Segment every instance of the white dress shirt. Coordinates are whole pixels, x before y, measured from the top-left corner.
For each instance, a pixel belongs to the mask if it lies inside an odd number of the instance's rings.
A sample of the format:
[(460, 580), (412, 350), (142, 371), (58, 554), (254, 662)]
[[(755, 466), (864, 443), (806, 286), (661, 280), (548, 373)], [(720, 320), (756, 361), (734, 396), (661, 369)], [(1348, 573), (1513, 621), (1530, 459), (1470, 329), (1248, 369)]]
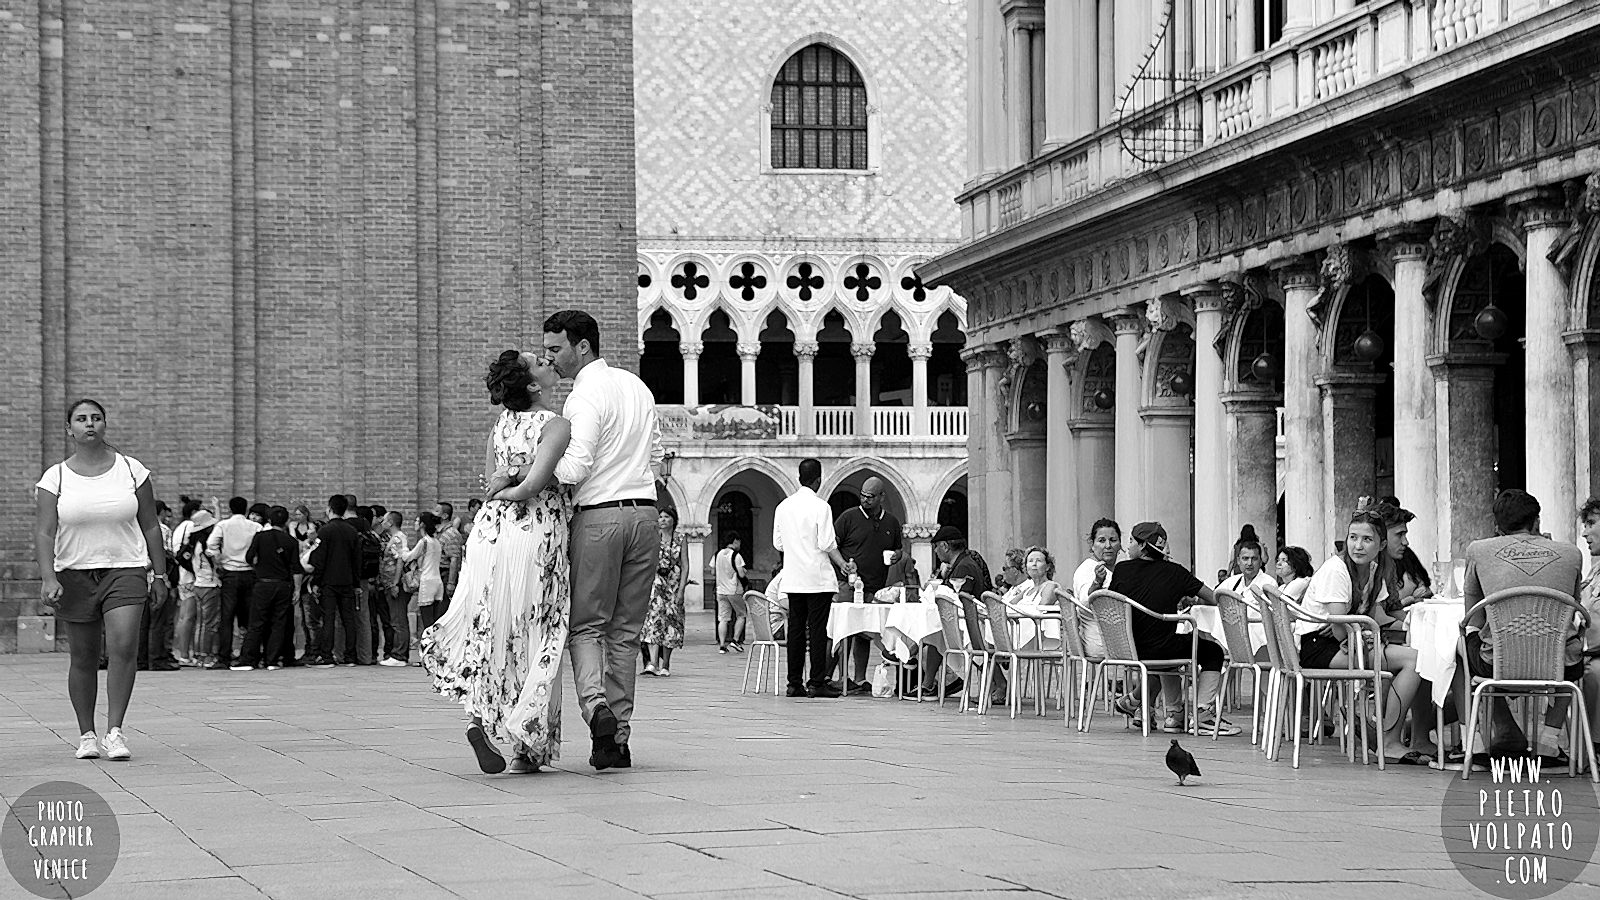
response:
[(580, 507), (624, 499), (656, 500), (655, 471), (664, 456), (652, 392), (638, 377), (623, 369), (609, 367), (604, 359), (597, 359), (580, 370), (562, 411), (571, 424), (571, 442), (555, 469), (555, 476), (559, 482), (576, 485), (574, 502)]
[(837, 543), (831, 507), (810, 488), (803, 487), (780, 503), (774, 513), (773, 547), (784, 554), (783, 580), (785, 593), (835, 593), (838, 589), (837, 577), (827, 551), (837, 549)]

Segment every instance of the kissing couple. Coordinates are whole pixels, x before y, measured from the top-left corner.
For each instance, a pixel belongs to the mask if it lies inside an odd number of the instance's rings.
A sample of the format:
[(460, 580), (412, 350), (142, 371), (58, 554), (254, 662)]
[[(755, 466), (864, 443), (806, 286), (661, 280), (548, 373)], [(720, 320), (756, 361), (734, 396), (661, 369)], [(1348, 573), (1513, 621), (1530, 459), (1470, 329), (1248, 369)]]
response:
[[(562, 651), (569, 655), (576, 695), (593, 742), (590, 762), (597, 770), (632, 767), (630, 741), (640, 632), (650, 599), (659, 550), (655, 475), (664, 456), (653, 394), (636, 375), (604, 361), (597, 322), (589, 313), (565, 309), (543, 322), (543, 352), (504, 350), (484, 378), (490, 402), (504, 408), (488, 436), (482, 481), (487, 499), (473, 523), (456, 589), (445, 615), (421, 636), (422, 660), (438, 692), (461, 703), (472, 722), (466, 735), (483, 773), (533, 773), (559, 759)], [(573, 386), (559, 414), (550, 399), (558, 383), (569, 378)]]

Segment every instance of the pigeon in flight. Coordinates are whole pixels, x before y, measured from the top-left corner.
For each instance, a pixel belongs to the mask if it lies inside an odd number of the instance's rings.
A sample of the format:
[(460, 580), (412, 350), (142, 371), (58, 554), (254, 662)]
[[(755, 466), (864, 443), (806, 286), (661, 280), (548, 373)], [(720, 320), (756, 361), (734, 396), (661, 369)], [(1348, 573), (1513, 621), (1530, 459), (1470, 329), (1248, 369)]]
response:
[(1172, 772), (1178, 776), (1178, 786), (1184, 786), (1186, 777), (1202, 775), (1193, 756), (1180, 746), (1178, 740), (1174, 739), (1166, 755), (1166, 765)]

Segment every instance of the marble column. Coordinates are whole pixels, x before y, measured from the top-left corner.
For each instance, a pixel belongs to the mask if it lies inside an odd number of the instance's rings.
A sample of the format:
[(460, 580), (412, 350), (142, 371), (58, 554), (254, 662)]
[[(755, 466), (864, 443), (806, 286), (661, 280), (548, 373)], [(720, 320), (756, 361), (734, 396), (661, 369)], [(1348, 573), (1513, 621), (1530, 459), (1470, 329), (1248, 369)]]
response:
[(854, 342), (851, 349), (855, 364), (855, 435), (859, 437), (871, 437), (874, 433), (872, 414), (871, 364), (876, 345), (871, 342)]
[(1577, 476), (1575, 497), (1579, 503), (1590, 497), (1600, 496), (1600, 330), (1585, 329), (1566, 332), (1564, 336), (1571, 354), (1574, 373), (1575, 421), (1574, 442), (1577, 449), (1576, 464)]
[(1194, 442), (1194, 501), (1193, 518), (1195, 525), (1194, 559), (1199, 572), (1210, 572), (1230, 557), (1232, 537), (1240, 524), (1228, 516), (1228, 460), (1225, 410), (1222, 400), (1224, 375), (1222, 358), (1213, 347), (1223, 325), (1224, 305), (1219, 287), (1214, 282), (1184, 288), (1181, 293), (1191, 304), (1195, 315)]
[(714, 530), (711, 525), (700, 523), (680, 524), (679, 535), (686, 540), (686, 568), (689, 578), (697, 582), (698, 586), (687, 589), (685, 593), (685, 605), (687, 609), (715, 609), (715, 575), (706, 570), (706, 545)]
[(972, 543), (983, 528), (989, 482), (987, 473), (990, 459), (987, 436), (992, 429), (987, 425), (994, 413), (985, 384), (985, 353), (982, 348), (973, 347), (962, 350), (961, 356), (966, 365), (968, 384), (968, 439), (968, 540)]
[(935, 564), (932, 548), (932, 538), (939, 527), (937, 523), (905, 524), (902, 529), (904, 545), (909, 546), (912, 557), (915, 561), (918, 573), (924, 583), (934, 570)]
[(932, 344), (911, 344), (908, 349), (912, 367), (912, 380), (913, 408), (912, 435), (918, 437), (926, 437), (929, 433), (928, 366), (932, 351)]
[(699, 392), (698, 365), (703, 349), (703, 344), (699, 342), (680, 342), (680, 352), (683, 362), (683, 401), (686, 406), (693, 407), (699, 405)]
[[(1497, 454), (1494, 420), (1494, 386), (1497, 368), (1507, 360), (1503, 354), (1475, 354), (1456, 353), (1430, 356), (1427, 361), (1435, 378), (1436, 446), (1449, 449), (1437, 458), (1437, 526), (1434, 533), (1438, 558), (1453, 560), (1464, 559), (1468, 543), (1494, 534), (1492, 503), (1497, 490), (1496, 462)], [(1447, 570), (1435, 569), (1436, 578)]]
[(1070, 335), (1052, 331), (1039, 336), (1046, 350), (1047, 386), (1046, 407), (1047, 413), (1046, 514), (1045, 545), (1058, 554), (1077, 543), (1074, 539), (1078, 525), (1074, 439), (1069, 425), (1072, 413), (1070, 368), (1077, 356), (1076, 347)]
[(1099, 0), (1046, 0), (1047, 137), (1046, 149), (1069, 143), (1090, 134), (1098, 125), (1097, 49)]
[(1437, 424), (1435, 418), (1435, 378), (1426, 361), (1432, 335), (1431, 313), (1422, 291), (1427, 272), (1427, 244), (1421, 240), (1398, 238), (1387, 246), (1394, 268), (1395, 317), (1394, 336), (1394, 465), (1396, 497), (1422, 520), (1410, 526), (1409, 541), (1419, 560), (1432, 571), (1439, 571), (1436, 499), (1438, 492)]
[(1014, 532), (1012, 545), (1023, 548), (1036, 544), (1046, 546), (1048, 525), (1052, 509), (1047, 503), (1048, 491), (1039, 491), (1039, 485), (1048, 485), (1049, 472), (1047, 436), (1030, 433), (1011, 436), (1009, 440), (1012, 459), (1012, 495), (1010, 518)]
[(756, 402), (756, 363), (761, 351), (760, 343), (739, 342), (736, 347), (741, 363), (741, 404), (745, 406), (754, 406)]
[[(1277, 411), (1280, 399), (1274, 395), (1240, 391), (1224, 394), (1221, 399), (1226, 413), (1226, 439), (1225, 464), (1227, 477), (1224, 481), (1227, 531), (1222, 536), (1229, 542), (1245, 523), (1252, 524), (1272, 554), (1278, 545), (1277, 499), (1279, 492), (1276, 463)], [(1197, 527), (1203, 535), (1208, 525), (1197, 514)], [(1204, 479), (1197, 475), (1197, 492)], [(1230, 542), (1225, 553), (1232, 551)]]
[[(1119, 468), (1116, 443), (1116, 427), (1108, 417), (1086, 418), (1071, 423), (1071, 428), (1075, 457), (1075, 482), (1077, 497), (1076, 515), (1065, 526), (1072, 538), (1063, 546), (1078, 554), (1084, 550), (1090, 524), (1100, 517), (1116, 517), (1115, 475)], [(1125, 532), (1138, 522), (1118, 520)]]
[(1329, 524), (1324, 507), (1324, 461), (1322, 397), (1315, 381), (1321, 370), (1317, 326), (1308, 313), (1321, 285), (1318, 270), (1303, 258), (1276, 271), (1285, 297), (1285, 347), (1284, 390), (1286, 451), (1285, 530), (1287, 543), (1305, 547), (1315, 560), (1332, 546), (1327, 536)]
[(985, 487), (982, 542), (974, 544), (992, 559), (995, 552), (1013, 545), (1017, 521), (1014, 505), (1012, 461), (1007, 444), (1008, 417), (1000, 413), (1005, 408), (1001, 383), (1011, 363), (1009, 355), (997, 349), (990, 349), (984, 353), (983, 370), (983, 389), (985, 397), (985, 416), (975, 424), (985, 432), (987, 479)]
[(1255, 53), (1255, 40), (1256, 20), (1258, 13), (1256, 0), (1231, 0), (1234, 4), (1234, 14), (1233, 18), (1235, 25), (1233, 62), (1237, 62), (1248, 58)]
[(1186, 406), (1151, 406), (1140, 411), (1140, 418), (1145, 430), (1141, 437), (1144, 471), (1139, 474), (1142, 482), (1141, 511), (1137, 517), (1122, 517), (1119, 497), (1119, 519), (1125, 529), (1143, 518), (1162, 522), (1168, 534), (1170, 558), (1188, 567), (1195, 565), (1193, 498), (1194, 482), (1190, 464), (1194, 422), (1194, 412)]
[[(1144, 324), (1144, 316), (1140, 310), (1125, 307), (1115, 312), (1110, 320), (1115, 335), (1116, 375), (1115, 404), (1115, 454), (1119, 463), (1143, 459), (1141, 444), (1143, 428), (1139, 413), (1142, 400), (1142, 375), (1138, 347)], [(1143, 492), (1145, 473), (1136, 465), (1119, 464), (1116, 468), (1114, 483), (1115, 516), (1121, 523), (1136, 523), (1146, 516)]]
[(1331, 552), (1332, 542), (1343, 539), (1346, 526), (1359, 498), (1376, 494), (1376, 460), (1375, 407), (1376, 393), (1385, 377), (1368, 372), (1333, 372), (1317, 377), (1316, 382), (1322, 390), (1325, 473), (1323, 491), (1329, 542), (1318, 549), (1307, 547), (1314, 561)]
[(798, 401), (797, 432), (800, 437), (814, 437), (816, 432), (814, 393), (814, 362), (819, 348), (815, 341), (796, 341), (794, 349), (798, 365)]
[(1567, 223), (1565, 208), (1541, 195), (1519, 207), (1526, 243), (1526, 313), (1525, 350), (1527, 490), (1539, 501), (1543, 510), (1542, 526), (1556, 541), (1573, 542), (1576, 538), (1576, 457), (1574, 443), (1573, 364), (1563, 336), (1569, 324), (1568, 289), (1559, 270), (1546, 256)]

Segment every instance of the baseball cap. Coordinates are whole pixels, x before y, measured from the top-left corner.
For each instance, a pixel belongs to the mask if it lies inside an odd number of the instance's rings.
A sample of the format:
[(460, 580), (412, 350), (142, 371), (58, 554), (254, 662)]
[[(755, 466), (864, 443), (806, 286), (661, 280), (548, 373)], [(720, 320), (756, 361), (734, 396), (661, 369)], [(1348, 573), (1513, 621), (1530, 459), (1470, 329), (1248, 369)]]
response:
[(1161, 558), (1166, 558), (1167, 534), (1163, 526), (1158, 522), (1141, 522), (1131, 530), (1130, 535), (1133, 539), (1143, 544)]

